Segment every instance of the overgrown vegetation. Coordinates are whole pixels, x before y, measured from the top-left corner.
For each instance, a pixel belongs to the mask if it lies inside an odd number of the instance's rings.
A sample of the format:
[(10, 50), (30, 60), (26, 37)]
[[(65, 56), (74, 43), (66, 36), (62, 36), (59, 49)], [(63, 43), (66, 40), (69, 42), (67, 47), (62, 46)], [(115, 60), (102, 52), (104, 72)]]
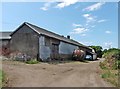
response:
[(1, 69), (0, 72), (0, 88), (4, 85), (5, 77), (5, 75), (3, 71)]
[(31, 60), (25, 62), (28, 64), (36, 64), (40, 62), (35, 59)]
[(2, 71), (0, 69), (0, 89), (2, 86)]
[(119, 68), (120, 69), (119, 65), (120, 67), (120, 49), (113, 48), (108, 50), (106, 51), (108, 52), (104, 52), (103, 57), (103, 58), (107, 59), (103, 62), (104, 66), (105, 66), (110, 69), (113, 69), (114, 70)]
[(102, 76), (101, 74), (102, 78), (103, 78), (107, 81), (112, 82), (110, 83), (114, 84), (116, 87), (118, 83), (118, 69), (120, 69), (120, 49), (113, 48), (108, 50), (103, 51), (103, 56), (102, 57), (106, 59), (102, 62), (100, 62), (100, 66), (102, 70)]
[(111, 83), (116, 86), (118, 86), (118, 71), (116, 70), (103, 70), (102, 73), (101, 77), (105, 79), (107, 81)]

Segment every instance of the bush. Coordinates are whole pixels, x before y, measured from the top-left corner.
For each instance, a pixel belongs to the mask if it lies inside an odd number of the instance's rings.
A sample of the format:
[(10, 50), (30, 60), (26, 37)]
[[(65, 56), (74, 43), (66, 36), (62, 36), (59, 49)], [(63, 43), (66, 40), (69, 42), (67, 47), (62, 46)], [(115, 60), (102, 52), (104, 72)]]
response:
[(117, 49), (113, 48), (108, 50), (106, 50), (108, 51), (104, 53), (103, 56), (105, 59), (104, 63), (103, 61), (104, 66), (105, 66), (110, 69), (116, 69), (120, 68), (119, 66), (120, 64), (120, 49)]
[(120, 49), (112, 48), (113, 49), (105, 50), (103, 56), (105, 59), (103, 62), (100, 62), (100, 66), (102, 70), (103, 68), (102, 72), (103, 72), (101, 76), (101, 77), (110, 82), (116, 86), (117, 86), (118, 82), (118, 69), (117, 71), (118, 67), (120, 70)]
[(103, 57), (106, 58), (114, 58), (118, 60), (120, 60), (120, 49), (119, 49), (114, 48), (110, 49), (105, 52), (104, 51)]
[(118, 60), (118, 69), (120, 69), (120, 60)]
[(107, 69), (107, 66), (106, 68), (105, 63), (101, 62), (100, 61), (100, 65), (101, 69)]

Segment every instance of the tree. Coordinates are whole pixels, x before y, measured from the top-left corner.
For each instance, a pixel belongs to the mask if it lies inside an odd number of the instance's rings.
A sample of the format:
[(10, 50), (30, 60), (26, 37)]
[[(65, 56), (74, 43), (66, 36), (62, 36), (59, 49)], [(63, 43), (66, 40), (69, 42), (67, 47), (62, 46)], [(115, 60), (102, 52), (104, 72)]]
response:
[(103, 54), (107, 52), (109, 50), (105, 49), (103, 50)]
[(101, 58), (103, 53), (102, 54), (102, 49), (104, 49), (100, 46), (88, 46), (94, 49), (97, 54), (98, 55), (96, 56)]

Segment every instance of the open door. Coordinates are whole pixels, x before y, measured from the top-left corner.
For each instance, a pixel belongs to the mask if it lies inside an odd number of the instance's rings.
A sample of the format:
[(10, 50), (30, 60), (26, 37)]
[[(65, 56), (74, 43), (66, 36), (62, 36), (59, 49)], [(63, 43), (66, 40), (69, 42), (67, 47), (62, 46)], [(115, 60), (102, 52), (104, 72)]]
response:
[(59, 53), (59, 44), (56, 44), (52, 43), (52, 53), (51, 57), (52, 55), (52, 59), (58, 59), (59, 55), (58, 57)]

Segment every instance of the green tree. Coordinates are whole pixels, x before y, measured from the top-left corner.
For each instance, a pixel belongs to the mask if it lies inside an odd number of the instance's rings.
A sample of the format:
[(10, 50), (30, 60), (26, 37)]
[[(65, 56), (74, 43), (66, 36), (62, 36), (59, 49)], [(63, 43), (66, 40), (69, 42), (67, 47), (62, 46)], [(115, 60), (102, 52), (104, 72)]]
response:
[(94, 49), (97, 54), (98, 55), (96, 56), (101, 58), (103, 53), (102, 50), (103, 48), (100, 46), (88, 46)]
[(108, 50), (106, 49), (104, 49), (102, 54), (106, 53)]

